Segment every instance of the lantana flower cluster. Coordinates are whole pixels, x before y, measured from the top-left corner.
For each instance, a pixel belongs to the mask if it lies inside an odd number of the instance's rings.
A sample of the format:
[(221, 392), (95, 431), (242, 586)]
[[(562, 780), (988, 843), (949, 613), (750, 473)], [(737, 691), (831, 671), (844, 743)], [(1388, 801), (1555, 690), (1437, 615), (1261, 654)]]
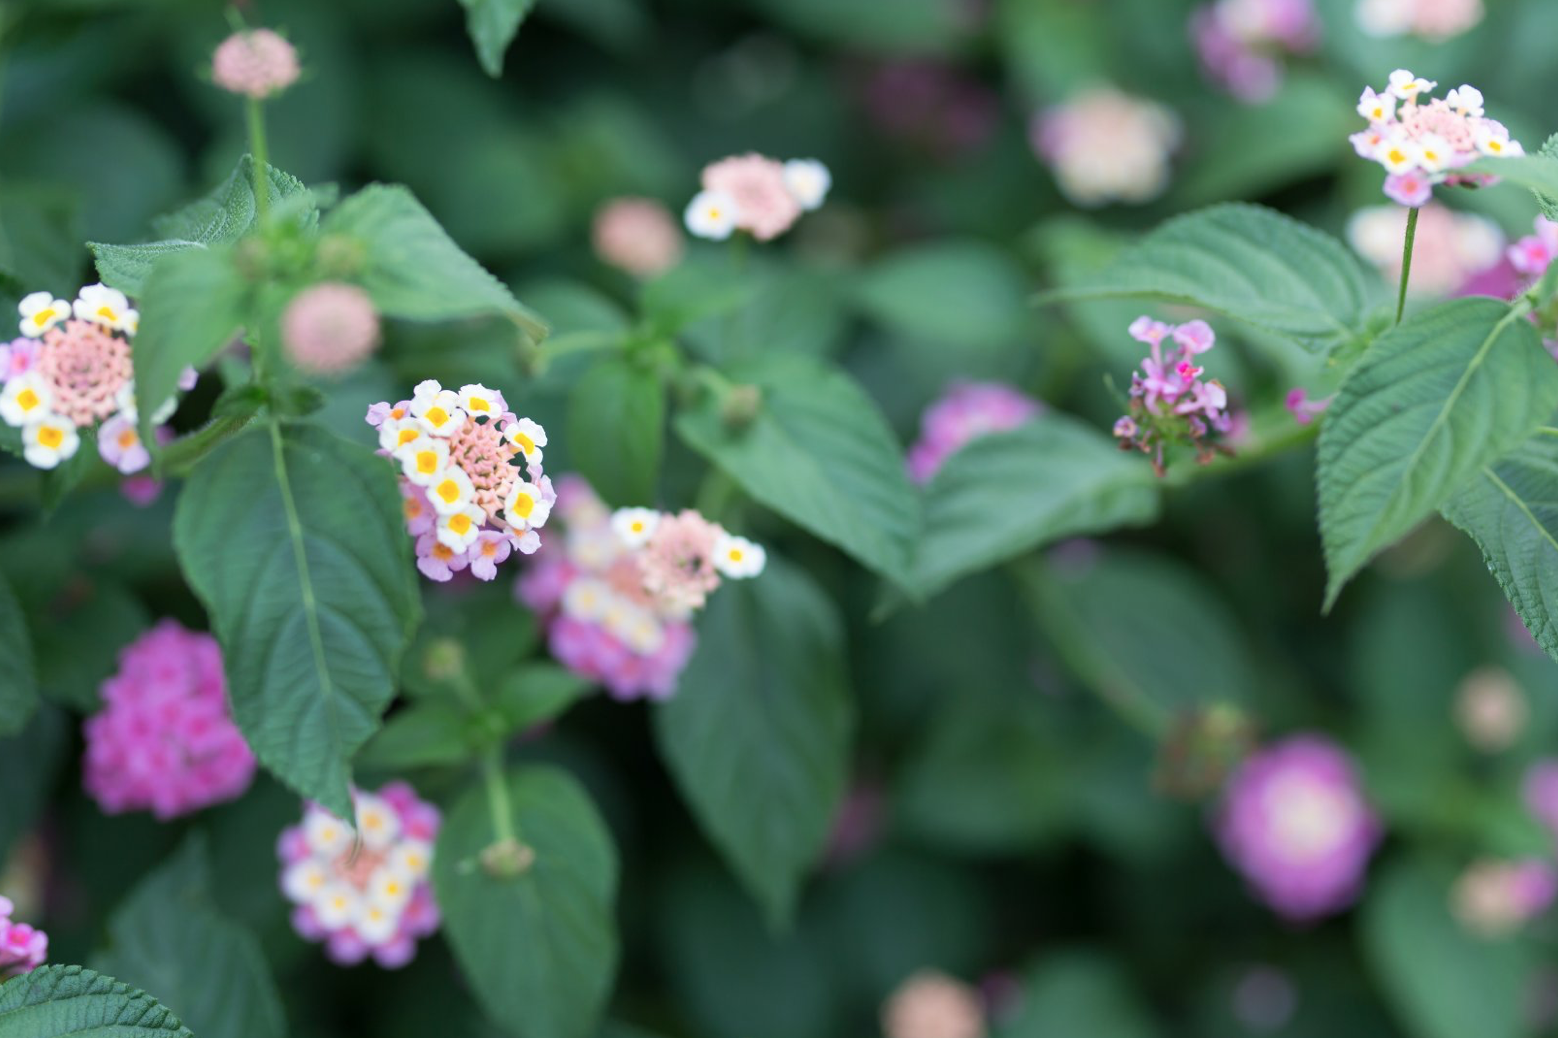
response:
[(1131, 337), (1149, 346), (1150, 354), (1133, 375), (1129, 396), (1129, 412), (1114, 424), (1113, 433), (1124, 450), (1139, 450), (1149, 455), (1159, 476), (1165, 469), (1165, 448), (1179, 442), (1196, 448), (1198, 460), (1206, 463), (1218, 450), (1226, 450), (1214, 437), (1229, 433), (1233, 427), (1225, 389), (1217, 380), (1203, 380), (1204, 369), (1195, 359), (1215, 346), (1215, 333), (1205, 321), (1197, 320), (1175, 326), (1142, 315), (1128, 327)]
[(1525, 923), (1546, 911), (1558, 893), (1558, 872), (1551, 862), (1535, 857), (1514, 860), (1484, 859), (1473, 862), (1459, 877), (1451, 891), (1451, 909), (1458, 921), (1471, 932), (1486, 938), (1500, 938), (1516, 930)]
[(1483, 94), (1469, 84), (1450, 90), (1444, 98), (1427, 98), (1438, 84), (1416, 76), (1407, 69), (1392, 71), (1387, 88), (1381, 92), (1365, 87), (1356, 111), (1370, 122), (1368, 128), (1349, 137), (1359, 156), (1378, 163), (1388, 172), (1383, 193), (1401, 205), (1419, 208), (1431, 198), (1433, 186), (1440, 184), (1484, 186), (1497, 180), (1489, 174), (1462, 174), (1455, 172), (1482, 156), (1503, 157), (1525, 154), (1519, 142), (1511, 139), (1507, 127), (1485, 115)]
[(47, 956), (48, 938), (44, 932), (24, 923), (14, 922), (11, 917), (15, 909), (13, 901), (0, 895), (0, 981), (28, 972), (43, 964)]
[(545, 619), (551, 653), (574, 673), (602, 683), (613, 697), (623, 701), (644, 697), (663, 700), (674, 693), (679, 674), (692, 654), (696, 638), (689, 620), (725, 578), (743, 579), (758, 576), (766, 564), (766, 550), (689, 510), (672, 514), (636, 507), (610, 512), (584, 480), (572, 477), (560, 481), (557, 510), (567, 529), (563, 544), (549, 543), (519, 580), (515, 591), (520, 600)]
[(1431, 41), (1442, 41), (1461, 34), (1479, 24), (1485, 15), (1483, 0), (1356, 0), (1355, 17), (1358, 25), (1369, 35), (1390, 37), (1405, 35), (1415, 35)]
[(255, 770), (256, 760), (230, 715), (221, 649), (210, 635), (188, 631), (174, 620), (164, 620), (133, 642), (119, 656), (119, 671), (100, 686), (104, 708), (85, 721), (84, 787), (107, 814), (136, 810), (149, 810), (162, 821), (240, 796), (250, 786)]
[(385, 969), (401, 968), (414, 958), (417, 940), (435, 933), (441, 921), (429, 878), (441, 817), (437, 807), (419, 798), (409, 784), (394, 781), (374, 793), (354, 791), (355, 828), (316, 804), (307, 804), (302, 824), (284, 829), (277, 846), (283, 868), (280, 883), (283, 894), (296, 906), (291, 917), (295, 930), (306, 940), (325, 943), (327, 956), (339, 965), (355, 965), (370, 956)]
[(987, 1031), (984, 1001), (976, 988), (937, 970), (922, 969), (907, 977), (893, 992), (882, 1007), (881, 1017), (882, 1029), (886, 1038), (985, 1038)]
[(1137, 203), (1149, 201), (1162, 193), (1170, 181), (1170, 160), (1184, 136), (1182, 123), (1172, 111), (1156, 103), (1123, 93), (1112, 87), (1098, 87), (1036, 114), (1030, 126), (1030, 141), (1036, 154), (1050, 166), (1062, 193), (1076, 205), (1091, 207), (1117, 201)]
[[(131, 346), (140, 318), (123, 293), (98, 283), (81, 288), (73, 303), (43, 290), (26, 295), (19, 304), (21, 338), (0, 346), (0, 420), (21, 430), (25, 460), (38, 469), (52, 469), (76, 455), (83, 431), (97, 425), (98, 451), (106, 462), (125, 475), (147, 468), (151, 457), (138, 433)], [(176, 397), (168, 399), (152, 417), (155, 424), (166, 422), (178, 404)], [(193, 387), (195, 370), (186, 367), (177, 384), (182, 391)]]
[(1253, 104), (1270, 98), (1280, 86), (1282, 75), (1281, 55), (1305, 53), (1313, 49), (1318, 39), (1319, 25), (1312, 0), (1218, 0), (1195, 11), (1190, 27), (1204, 71), (1240, 100)]
[(620, 197), (609, 200), (596, 211), (592, 224), (592, 244), (597, 257), (603, 262), (641, 279), (654, 277), (676, 266), (684, 253), (684, 242), (681, 230), (671, 212), (658, 200), (641, 197)]
[(408, 533), (416, 539), (417, 568), (429, 579), (442, 583), (466, 568), (478, 579), (491, 581), (514, 549), (528, 555), (540, 548), (540, 531), (550, 515), (556, 495), (541, 466), (548, 435), (538, 423), (511, 413), (501, 393), (478, 384), (466, 384), (457, 391), (444, 388), (437, 380), (417, 384), (411, 401), (372, 404), (365, 420), (379, 432), (380, 452), (400, 464), (404, 516)]
[(1382, 835), (1381, 823), (1367, 801), (1350, 757), (1338, 745), (1318, 735), (1297, 735), (1269, 746), (1247, 758), (1230, 777), (1214, 828), (1227, 860), (1273, 910), (1290, 919), (1304, 921), (1330, 914), (1350, 905), (1361, 889), (1367, 864)]
[(736, 230), (745, 231), (760, 241), (770, 241), (789, 229), (803, 213), (822, 206), (831, 187), (831, 173), (823, 163), (814, 159), (794, 159), (784, 162), (754, 152), (720, 160), (705, 167), (701, 176), (702, 190), (690, 202), (685, 212), (686, 227), (695, 237), (720, 241), (728, 239)]
[(956, 384), (922, 414), (919, 439), (908, 450), (907, 465), (911, 478), (920, 483), (927, 483), (953, 454), (977, 437), (1019, 427), (1043, 411), (1043, 404), (1007, 385), (996, 382), (961, 382)]
[[(1466, 284), (1499, 264), (1505, 248), (1505, 236), (1496, 222), (1476, 214), (1458, 212), (1431, 201), (1419, 209), (1409, 293), (1423, 297), (1445, 297), (1460, 292)], [(1407, 212), (1396, 206), (1380, 205), (1357, 210), (1347, 222), (1347, 237), (1353, 248), (1394, 283), (1400, 278)]]

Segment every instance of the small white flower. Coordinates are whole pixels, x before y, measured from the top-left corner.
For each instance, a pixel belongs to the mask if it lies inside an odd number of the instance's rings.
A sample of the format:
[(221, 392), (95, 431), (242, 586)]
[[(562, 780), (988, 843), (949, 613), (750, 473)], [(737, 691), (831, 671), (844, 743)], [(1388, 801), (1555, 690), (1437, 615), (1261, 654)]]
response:
[(688, 231), (695, 236), (709, 240), (722, 241), (728, 239), (735, 229), (739, 215), (739, 208), (734, 198), (724, 191), (702, 191), (694, 197), (686, 208), (684, 219)]
[(569, 583), (562, 599), (562, 612), (573, 618), (589, 622), (597, 621), (604, 615), (615, 599), (615, 595), (604, 581), (587, 577), (579, 577)]
[[(113, 330), (125, 330), (125, 316), (131, 311), (125, 294), (100, 283), (82, 287), (73, 307), (74, 314), (78, 319), (98, 324)], [(135, 318), (138, 324), (138, 313)]]
[(1490, 121), (1485, 121), (1474, 129), (1474, 140), (1477, 148), (1482, 154), (1495, 157), (1506, 157), (1524, 155), (1523, 147), (1516, 141), (1510, 139), (1507, 130), (1500, 124)]
[(512, 542), (516, 550), (525, 555), (532, 555), (541, 547), (540, 535), (534, 530), (529, 530), (515, 537), (511, 535)]
[(498, 393), (480, 384), (469, 384), (461, 387), (458, 394), (459, 404), (472, 419), (483, 417), (495, 420), (501, 413)]
[(352, 829), (335, 817), (322, 809), (312, 808), (306, 814), (303, 825), (304, 843), (314, 855), (326, 858), (332, 858), (343, 853), (351, 846), (354, 836)]
[(1376, 159), (1392, 174), (1405, 173), (1417, 168), (1421, 160), (1420, 150), (1414, 142), (1396, 138), (1383, 141), (1376, 152)]
[(783, 177), (786, 188), (805, 211), (815, 210), (823, 204), (831, 187), (831, 173), (823, 163), (814, 159), (792, 159), (784, 164)]
[(382, 449), (394, 454), (402, 448), (424, 435), (423, 426), (415, 419), (386, 417), (379, 429), (379, 444)]
[(412, 399), (411, 412), (429, 434), (440, 437), (451, 437), (462, 428), (467, 417), (460, 403), (459, 395), (450, 390), (441, 390), (431, 394), (418, 394)]
[(403, 474), (414, 484), (425, 487), (430, 486), (441, 477), (449, 465), (449, 449), (447, 440), (420, 435), (394, 449), (393, 456), (401, 462)]
[(386, 862), (388, 866), (414, 879), (419, 879), (427, 875), (430, 869), (433, 855), (433, 847), (429, 842), (407, 838), (401, 841), (390, 853)]
[(363, 903), (359, 892), (345, 883), (335, 881), (326, 884), (314, 897), (309, 904), (320, 924), (328, 931), (356, 925), (362, 915)]
[(80, 439), (75, 425), (67, 418), (51, 414), (43, 416), (23, 427), (24, 458), (36, 468), (51, 469), (74, 456), (80, 446)]
[(394, 843), (401, 830), (399, 816), (388, 803), (375, 795), (367, 793), (358, 793), (355, 802), (358, 831), (366, 848), (373, 851), (380, 851)]
[(329, 881), (329, 874), (321, 862), (314, 858), (308, 858), (288, 866), (283, 873), (281, 881), (282, 890), (290, 901), (300, 904), (312, 903)]
[(128, 336), (132, 336), (137, 335), (140, 315), (138, 311), (132, 308), (128, 308), (123, 312), (121, 320), (121, 330)]
[(1390, 93), (1377, 94), (1370, 88), (1366, 88), (1360, 98), (1357, 109), (1359, 115), (1373, 123), (1382, 123), (1392, 119), (1396, 106), (1396, 98)]
[(546, 432), (542, 426), (528, 418), (520, 418), (506, 424), (503, 430), (503, 434), (506, 440), (520, 451), (529, 466), (539, 465), (543, 459), (542, 447), (546, 446), (548, 441)]
[(487, 515), (480, 506), (470, 505), (463, 509), (440, 517), (437, 526), (437, 537), (438, 541), (457, 553), (463, 553), (476, 541), (482, 530)]
[(542, 496), (541, 489), (531, 482), (517, 481), (504, 505), (504, 515), (508, 524), (518, 533), (543, 527), (550, 513), (551, 505)]
[(370, 946), (381, 946), (390, 941), (399, 929), (400, 913), (370, 901), (362, 906), (353, 925), (358, 935)]
[(24, 297), (18, 305), (20, 316), (20, 331), (27, 337), (36, 338), (41, 336), (51, 328), (71, 315), (71, 305), (68, 301), (56, 298), (46, 291), (32, 293)]
[(400, 911), (410, 899), (414, 891), (416, 878), (386, 863), (375, 869), (368, 879), (367, 895), (370, 905), (378, 906), (398, 915)]
[(119, 413), (129, 421), (133, 423), (137, 421), (138, 411), (135, 399), (135, 388), (134, 379), (129, 379), (116, 392), (114, 398), (115, 405)]
[(1483, 95), (1477, 88), (1464, 84), (1458, 88), (1452, 89), (1446, 96), (1446, 100), (1450, 107), (1462, 115), (1475, 118), (1482, 117), (1485, 113)]
[(613, 513), (611, 520), (612, 528), (619, 540), (630, 549), (636, 549), (646, 544), (654, 532), (660, 520), (660, 514), (654, 510), (643, 508), (622, 508)]
[(739, 579), (754, 577), (762, 572), (766, 564), (766, 552), (764, 548), (744, 538), (728, 534), (720, 535), (714, 547), (713, 564), (720, 573), (728, 577)]
[(470, 503), (474, 495), (474, 488), (468, 475), (456, 465), (450, 465), (433, 481), (428, 485), (428, 498), (434, 509), (441, 516), (450, 515), (464, 510)]
[(569, 560), (578, 568), (589, 571), (601, 571), (608, 567), (621, 553), (621, 543), (613, 532), (580, 525), (576, 523), (569, 527), (566, 535)]
[(424, 396), (431, 397), (443, 391), (443, 387), (439, 381), (434, 379), (428, 379), (419, 383), (414, 387), (413, 394), (413, 398)]
[(0, 418), (13, 427), (23, 426), (51, 412), (53, 401), (52, 387), (36, 373), (30, 372), (6, 383), (0, 394)]
[(1397, 69), (1389, 75), (1389, 92), (1404, 101), (1415, 101), (1420, 94), (1431, 92), (1437, 86), (1436, 82), (1416, 77), (1409, 70)]
[(1420, 167), (1429, 174), (1436, 174), (1445, 170), (1454, 161), (1454, 151), (1448, 142), (1439, 135), (1429, 133), (1422, 136), (1416, 141)]

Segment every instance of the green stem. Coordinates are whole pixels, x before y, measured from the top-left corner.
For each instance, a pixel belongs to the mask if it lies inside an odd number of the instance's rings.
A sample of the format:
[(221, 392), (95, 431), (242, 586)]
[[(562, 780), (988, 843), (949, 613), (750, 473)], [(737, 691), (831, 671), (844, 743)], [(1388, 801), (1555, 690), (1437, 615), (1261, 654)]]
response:
[(1409, 209), (1404, 240), (1402, 268), (1398, 296), (1398, 305), (1395, 323), (1399, 324), (1403, 317), (1410, 275), (1419, 209), (1414, 207)]
[(503, 772), (503, 751), (501, 746), (493, 746), (482, 757), (482, 768), (496, 840), (497, 844), (517, 843), (518, 837), (513, 821), (512, 808)]
[(257, 222), (261, 230), (267, 227), (269, 219), (268, 154), (262, 101), (251, 98), (246, 101), (248, 130), (252, 160)]

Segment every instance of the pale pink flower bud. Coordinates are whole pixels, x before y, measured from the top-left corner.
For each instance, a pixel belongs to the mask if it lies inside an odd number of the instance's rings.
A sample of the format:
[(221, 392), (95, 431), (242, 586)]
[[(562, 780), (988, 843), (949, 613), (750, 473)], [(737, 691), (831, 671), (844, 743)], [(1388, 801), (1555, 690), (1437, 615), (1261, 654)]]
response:
[(592, 231), (594, 250), (601, 261), (638, 277), (652, 277), (672, 268), (680, 261), (684, 249), (682, 234), (674, 217), (664, 205), (652, 199), (627, 197), (610, 200), (595, 213)]
[(890, 997), (882, 1011), (882, 1025), (887, 1038), (983, 1038), (986, 1033), (983, 1009), (978, 994), (972, 987), (936, 971), (926, 970), (915, 973), (903, 982)]
[(224, 40), (212, 56), (212, 80), (223, 89), (255, 99), (262, 100), (291, 86), (300, 76), (300, 68), (296, 52), (292, 44), (269, 28), (236, 33)]
[(756, 153), (726, 158), (708, 166), (702, 171), (702, 185), (705, 190), (724, 192), (736, 202), (738, 210), (737, 226), (761, 241), (771, 240), (789, 229), (802, 213), (802, 208), (786, 184), (783, 163)]
[(298, 367), (311, 373), (332, 374), (343, 372), (357, 365), (376, 349), (380, 340), (380, 325), (378, 315), (367, 293), (359, 287), (342, 283), (323, 283), (305, 290), (292, 300), (282, 317), (282, 331), (287, 354)]
[(1496, 752), (1506, 748), (1517, 739), (1524, 727), (1527, 715), (1526, 699), (1514, 676), (1501, 667), (1485, 666), (1470, 673), (1461, 682), (1456, 692), (1455, 714), (1458, 725), (1470, 743), (1483, 752)]

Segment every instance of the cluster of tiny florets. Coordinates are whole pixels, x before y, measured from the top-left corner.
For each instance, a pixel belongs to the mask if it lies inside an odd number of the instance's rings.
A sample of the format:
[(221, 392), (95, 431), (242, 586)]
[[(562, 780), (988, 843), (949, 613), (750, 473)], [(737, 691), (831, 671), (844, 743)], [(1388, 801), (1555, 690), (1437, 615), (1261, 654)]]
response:
[(676, 266), (683, 254), (684, 242), (681, 230), (671, 212), (658, 200), (638, 197), (623, 197), (610, 200), (598, 209), (592, 222), (592, 242), (596, 255), (601, 261), (637, 277), (650, 278)]
[(1232, 430), (1226, 391), (1219, 381), (1201, 379), (1205, 369), (1195, 359), (1215, 346), (1215, 336), (1209, 325), (1199, 319), (1175, 327), (1142, 315), (1130, 325), (1129, 335), (1151, 348), (1139, 371), (1132, 375), (1128, 413), (1116, 422), (1112, 431), (1123, 449), (1141, 451), (1151, 456), (1154, 468), (1161, 476), (1165, 467), (1165, 447), (1176, 442), (1194, 447), (1199, 461), (1206, 462), (1218, 451), (1227, 451), (1215, 438)]
[[(96, 425), (99, 452), (105, 461), (125, 475), (147, 468), (151, 457), (139, 435), (130, 347), (140, 319), (123, 293), (96, 283), (82, 288), (73, 303), (45, 291), (28, 294), (19, 303), (21, 337), (0, 346), (0, 420), (22, 432), (24, 458), (36, 468), (52, 469), (77, 454), (84, 429)], [(155, 424), (165, 422), (176, 406), (176, 397), (168, 400), (153, 417)], [(196, 376), (193, 368), (186, 368), (179, 379), (179, 389), (191, 389)]]
[(1183, 135), (1182, 123), (1172, 111), (1154, 102), (1131, 96), (1111, 87), (1097, 87), (1037, 114), (1030, 125), (1030, 141), (1037, 155), (1049, 164), (1062, 194), (1079, 206), (1097, 206), (1112, 202), (1145, 202), (1159, 196), (1166, 187), (1171, 175), (1170, 160)]
[(459, 391), (445, 389), (434, 379), (418, 384), (410, 401), (373, 404), (366, 419), (379, 433), (381, 452), (400, 464), (404, 517), (409, 534), (416, 539), (417, 568), (428, 578), (442, 583), (466, 568), (480, 580), (494, 580), (497, 568), (515, 550), (528, 555), (540, 548), (540, 530), (546, 523), (557, 496), (541, 467), (548, 436), (538, 423), (511, 414), (501, 393), (478, 384), (463, 385)]
[(1365, 87), (1356, 111), (1369, 122), (1369, 128), (1350, 137), (1359, 156), (1380, 164), (1387, 172), (1383, 193), (1401, 205), (1419, 207), (1431, 199), (1433, 186), (1440, 184), (1487, 185), (1497, 179), (1487, 174), (1461, 174), (1456, 171), (1481, 157), (1519, 156), (1525, 152), (1519, 142), (1511, 139), (1506, 126), (1485, 116), (1482, 92), (1467, 84), (1452, 90), (1443, 98), (1427, 98), (1438, 84), (1418, 77), (1406, 69), (1392, 71), (1387, 88), (1380, 92)]
[(379, 316), (367, 292), (355, 285), (327, 281), (304, 290), (288, 304), (281, 321), (283, 343), (289, 357), (300, 369), (318, 374), (340, 374), (360, 364), (378, 347), (380, 340)]
[(684, 216), (686, 227), (695, 236), (711, 240), (724, 240), (737, 230), (745, 231), (760, 241), (769, 241), (788, 230), (804, 212), (821, 207), (832, 185), (829, 168), (816, 159), (796, 159), (784, 162), (754, 153), (722, 159), (707, 166), (701, 174), (702, 190), (690, 201)]
[(441, 921), (429, 878), (441, 817), (437, 807), (420, 799), (408, 784), (395, 781), (376, 792), (354, 791), (355, 828), (314, 803), (307, 805), (302, 824), (284, 829), (277, 850), (283, 867), (280, 883), (284, 895), (295, 905), (291, 921), (299, 934), (307, 940), (324, 942), (328, 956), (339, 965), (355, 965), (371, 955), (380, 966), (395, 970), (413, 959), (417, 940), (435, 932)]
[(24, 923), (14, 922), (11, 917), (15, 909), (13, 901), (0, 895), (0, 981), (28, 972), (43, 964), (47, 956), (48, 938), (44, 932)]
[(618, 699), (669, 697), (693, 649), (695, 638), (689, 620), (725, 578), (755, 578), (766, 565), (766, 550), (746, 539), (732, 535), (692, 510), (666, 514), (641, 507), (608, 511), (584, 481), (569, 477), (559, 487), (558, 512), (566, 527), (566, 539), (543, 550), (517, 583), (518, 598), (545, 618), (552, 655), (577, 673), (601, 682)]
[(292, 44), (274, 31), (266, 29), (240, 31), (230, 36), (219, 45), (212, 57), (212, 79), (220, 88), (257, 100), (263, 100), (291, 86), (299, 77), (301, 70), (296, 51)]

